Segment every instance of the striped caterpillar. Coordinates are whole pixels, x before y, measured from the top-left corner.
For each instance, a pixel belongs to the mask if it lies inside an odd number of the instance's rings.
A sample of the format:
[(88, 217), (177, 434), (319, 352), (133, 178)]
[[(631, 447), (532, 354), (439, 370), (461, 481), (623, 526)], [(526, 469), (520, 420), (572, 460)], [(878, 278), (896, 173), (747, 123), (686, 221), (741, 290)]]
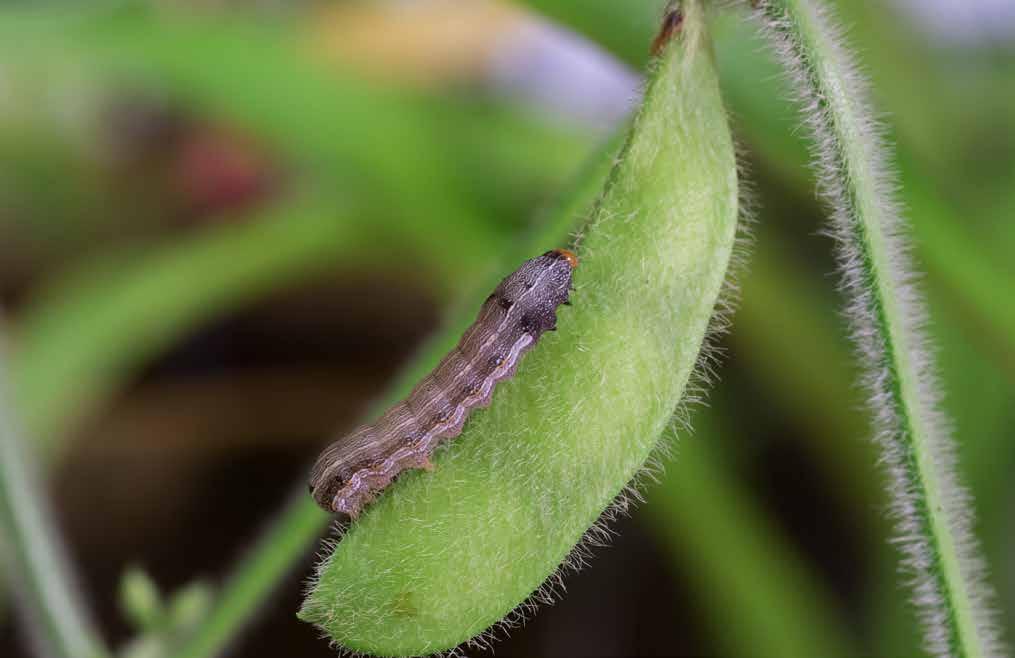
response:
[(475, 322), (465, 331), (458, 344), (413, 390), (409, 396), (386, 411), (374, 424), (362, 426), (328, 446), (319, 457), (311, 472), (309, 486), (311, 495), (320, 506), (329, 511), (355, 518), (369, 502), (404, 470), (412, 468), (431, 469), (430, 455), (442, 441), (459, 435), (472, 408), (489, 406), (496, 383), (513, 375), (523, 354), (535, 344), (544, 332), (556, 329), (556, 308), (568, 302), (573, 270), (578, 264), (578, 258), (570, 251), (557, 249), (527, 261), (502, 281), (484, 303)]

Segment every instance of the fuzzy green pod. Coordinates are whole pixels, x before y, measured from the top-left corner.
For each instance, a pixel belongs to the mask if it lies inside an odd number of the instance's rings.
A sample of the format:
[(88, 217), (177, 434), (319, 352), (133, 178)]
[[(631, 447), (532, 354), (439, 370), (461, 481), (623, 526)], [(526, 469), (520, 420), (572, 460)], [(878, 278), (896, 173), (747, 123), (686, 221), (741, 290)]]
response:
[(547, 334), (522, 363), (515, 378), (501, 384), (491, 407), (475, 414), (459, 438), (435, 455), (436, 472), (408, 472), (356, 521), (323, 563), (300, 615), (345, 648), (374, 655), (395, 656), (435, 653), (471, 640), (504, 619), (551, 577), (648, 459), (683, 396), (699, 356), (725, 277), (735, 239), (738, 210), (738, 182), (734, 151), (699, 4), (685, 3), (686, 18), (651, 74), (643, 106), (601, 200), (577, 247), (582, 262), (574, 273), (573, 305), (560, 309), (557, 333)]

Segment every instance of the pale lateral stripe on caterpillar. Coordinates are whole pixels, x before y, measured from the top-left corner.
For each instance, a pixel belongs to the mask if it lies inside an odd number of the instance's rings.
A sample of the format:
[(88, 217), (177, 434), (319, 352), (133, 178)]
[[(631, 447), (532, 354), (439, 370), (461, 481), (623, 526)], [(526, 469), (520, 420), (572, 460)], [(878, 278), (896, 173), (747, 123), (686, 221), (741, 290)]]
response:
[(496, 383), (513, 375), (523, 354), (537, 342), (542, 333), (556, 329), (556, 308), (568, 302), (573, 270), (579, 262), (571, 251), (556, 249), (526, 262), (502, 281), (484, 303), (475, 322), (465, 331), (457, 346), (417, 385), (406, 399), (390, 408), (374, 424), (362, 426), (336, 441), (322, 452), (310, 474), (310, 491), (317, 503), (327, 510), (355, 518), (377, 493), (390, 484), (401, 471), (412, 468), (431, 468), (430, 455), (441, 441), (459, 435), (472, 408), (488, 406)]

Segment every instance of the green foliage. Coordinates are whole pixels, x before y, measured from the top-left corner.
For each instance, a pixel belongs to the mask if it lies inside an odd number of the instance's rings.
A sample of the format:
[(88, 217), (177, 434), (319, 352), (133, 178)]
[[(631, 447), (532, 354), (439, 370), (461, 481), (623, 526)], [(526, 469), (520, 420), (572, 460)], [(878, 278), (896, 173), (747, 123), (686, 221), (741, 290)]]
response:
[(26, 616), (26, 625), (39, 651), (58, 658), (99, 658), (107, 654), (91, 624), (87, 610), (80, 604), (72, 579), (72, 569), (67, 560), (36, 478), (36, 466), (31, 459), (30, 446), (21, 435), (19, 423), (9, 407), (6, 355), (0, 350), (0, 547), (1, 555), (8, 564), (11, 581)]

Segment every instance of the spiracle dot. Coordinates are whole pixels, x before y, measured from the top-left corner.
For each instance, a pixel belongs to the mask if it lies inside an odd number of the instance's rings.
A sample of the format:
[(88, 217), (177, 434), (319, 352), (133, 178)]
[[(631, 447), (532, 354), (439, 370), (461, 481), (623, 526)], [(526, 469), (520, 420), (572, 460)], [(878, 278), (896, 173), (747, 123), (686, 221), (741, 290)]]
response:
[(537, 316), (533, 314), (527, 314), (522, 316), (520, 323), (521, 329), (525, 332), (531, 334), (539, 328), (539, 320)]

